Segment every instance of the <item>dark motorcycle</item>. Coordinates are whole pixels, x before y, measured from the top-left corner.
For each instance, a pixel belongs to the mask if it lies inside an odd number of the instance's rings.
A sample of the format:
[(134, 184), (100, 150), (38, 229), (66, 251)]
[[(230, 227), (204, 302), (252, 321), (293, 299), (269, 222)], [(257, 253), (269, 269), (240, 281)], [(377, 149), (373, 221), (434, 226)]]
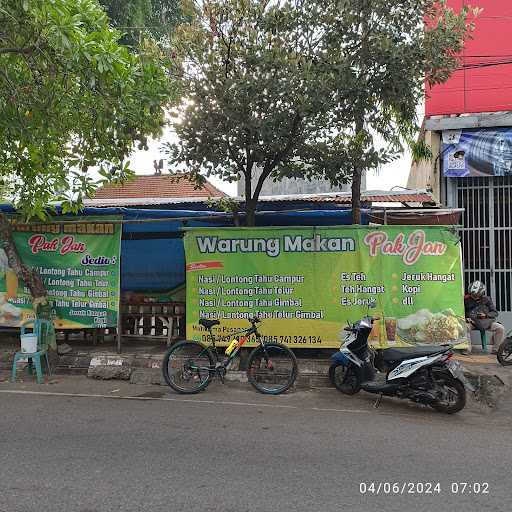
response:
[[(363, 319), (345, 328), (348, 336), (339, 351), (332, 356), (333, 362), (329, 371), (331, 381), (337, 389), (345, 394), (352, 395), (362, 390), (380, 395), (375, 407), (378, 407), (382, 396), (396, 397), (427, 405), (440, 412), (451, 414), (458, 412), (466, 406), (466, 389), (474, 391), (466, 379), (459, 363), (451, 360), (453, 353), (451, 345), (413, 347), (382, 349), (375, 350), (369, 346), (368, 341), (374, 319), (367, 315)], [(377, 378), (377, 370), (380, 374), (381, 379)]]
[(512, 331), (509, 331), (505, 339), (498, 348), (497, 353), (497, 359), (500, 364), (504, 366), (508, 366), (512, 365)]

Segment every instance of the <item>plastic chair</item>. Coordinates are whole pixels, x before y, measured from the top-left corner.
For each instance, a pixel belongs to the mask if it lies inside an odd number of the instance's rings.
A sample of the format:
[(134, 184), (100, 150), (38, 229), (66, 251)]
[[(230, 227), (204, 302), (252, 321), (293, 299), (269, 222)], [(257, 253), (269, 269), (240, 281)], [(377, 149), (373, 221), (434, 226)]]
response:
[[(41, 361), (44, 355), (48, 376), (51, 376), (51, 371), (48, 354), (49, 337), (52, 329), (52, 324), (49, 320), (35, 319), (37, 320), (25, 322), (21, 327), (21, 335), (26, 334), (26, 328), (32, 328), (37, 340), (37, 351), (32, 353), (16, 352), (13, 363), (11, 381), (16, 382), (17, 361), (19, 360), (27, 358), (29, 365), (29, 373), (32, 374), (32, 366), (34, 363), (36, 370), (36, 377), (39, 384), (43, 384), (43, 375)], [(29, 326), (33, 323), (33, 327)]]
[(487, 352), (487, 339), (486, 330), (484, 329), (480, 329), (482, 330), (479, 330), (481, 338), (482, 349), (483, 351)]

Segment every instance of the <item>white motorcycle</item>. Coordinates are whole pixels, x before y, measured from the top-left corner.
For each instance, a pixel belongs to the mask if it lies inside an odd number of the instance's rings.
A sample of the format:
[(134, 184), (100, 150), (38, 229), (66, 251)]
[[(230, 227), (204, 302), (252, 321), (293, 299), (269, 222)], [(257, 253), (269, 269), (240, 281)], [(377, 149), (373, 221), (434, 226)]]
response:
[[(451, 414), (458, 412), (464, 408), (466, 403), (466, 389), (474, 391), (464, 375), (460, 363), (452, 360), (453, 354), (451, 345), (394, 348), (373, 350), (367, 342), (375, 319), (368, 315), (356, 323), (345, 328), (348, 336), (339, 351), (332, 356), (333, 362), (329, 371), (330, 380), (341, 392), (351, 395), (361, 390), (380, 395), (375, 406), (379, 406), (382, 396), (396, 397), (427, 405), (440, 412)], [(380, 371), (383, 378), (378, 380), (376, 370)]]

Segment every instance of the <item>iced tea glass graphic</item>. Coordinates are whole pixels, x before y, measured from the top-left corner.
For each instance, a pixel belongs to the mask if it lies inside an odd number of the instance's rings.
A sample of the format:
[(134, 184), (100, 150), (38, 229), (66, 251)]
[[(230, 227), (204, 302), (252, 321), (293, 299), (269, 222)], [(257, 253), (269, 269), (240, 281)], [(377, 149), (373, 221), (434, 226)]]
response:
[(385, 319), (385, 323), (386, 337), (388, 342), (392, 341), (392, 342), (396, 341), (396, 334), (397, 322), (396, 318), (391, 318), (389, 317)]
[(374, 319), (372, 329), (369, 336), (369, 341), (372, 342), (379, 342), (380, 340), (381, 324), (381, 318), (376, 318), (378, 319)]

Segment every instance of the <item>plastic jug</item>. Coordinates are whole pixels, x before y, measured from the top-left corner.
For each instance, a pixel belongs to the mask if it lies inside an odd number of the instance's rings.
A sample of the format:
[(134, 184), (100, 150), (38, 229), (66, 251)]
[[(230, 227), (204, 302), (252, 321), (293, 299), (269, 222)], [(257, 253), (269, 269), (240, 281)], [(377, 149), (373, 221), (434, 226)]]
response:
[(24, 353), (33, 353), (37, 352), (37, 337), (35, 334), (31, 333), (29, 334), (25, 334), (20, 336), (21, 340), (21, 352)]

